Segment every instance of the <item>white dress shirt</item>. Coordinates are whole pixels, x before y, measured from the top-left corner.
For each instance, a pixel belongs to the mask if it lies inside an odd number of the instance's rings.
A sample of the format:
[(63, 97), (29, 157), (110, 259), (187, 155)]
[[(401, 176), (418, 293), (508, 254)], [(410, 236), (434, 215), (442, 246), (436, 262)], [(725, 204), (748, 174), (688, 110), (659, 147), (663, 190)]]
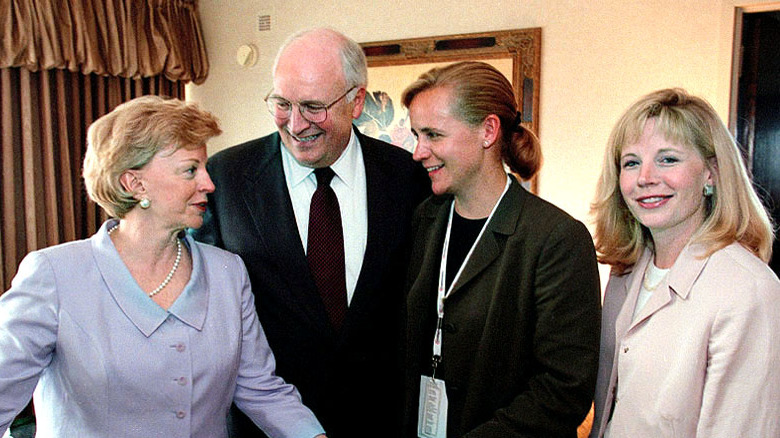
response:
[[(365, 167), (361, 147), (353, 130), (350, 139), (345, 150), (336, 162), (330, 166), (336, 175), (330, 183), (338, 199), (341, 215), (344, 240), (347, 299), (350, 304), (355, 289), (366, 249), (367, 233), (367, 196)], [(284, 173), (304, 251), (307, 251), (309, 213), (312, 196), (318, 185), (312, 168), (301, 165), (282, 143), (282, 160)]]
[[(635, 320), (645, 306), (652, 295), (654, 290), (661, 286), (661, 282), (663, 282), (670, 269), (663, 269), (656, 267), (654, 263), (649, 263), (645, 275), (647, 277), (647, 281), (643, 281), (640, 289), (638, 298), (632, 317), (632, 321)], [(646, 288), (646, 284), (655, 285), (652, 290)]]

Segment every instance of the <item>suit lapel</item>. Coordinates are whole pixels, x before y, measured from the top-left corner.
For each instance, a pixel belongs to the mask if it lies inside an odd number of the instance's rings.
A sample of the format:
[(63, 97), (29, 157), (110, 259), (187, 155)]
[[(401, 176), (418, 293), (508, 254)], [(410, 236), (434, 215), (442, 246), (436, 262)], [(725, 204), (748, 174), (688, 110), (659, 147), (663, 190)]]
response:
[(257, 161), (248, 164), (244, 176), (246, 182), (242, 197), (259, 237), (264, 243), (268, 252), (278, 263), (278, 272), (283, 273), (293, 291), (278, 294), (286, 300), (289, 308), (301, 308), (318, 330), (331, 330), (326, 313), (309, 268), (296, 223), (294, 212), (287, 187), (281, 160), (280, 142), (278, 134), (274, 134), (269, 142), (261, 146)]
[(450, 294), (454, 294), (485, 269), (500, 255), (506, 242), (506, 236), (513, 234), (517, 226), (526, 194), (514, 178), (510, 176), (512, 183), (500, 203), (477, 245), (457, 281), (454, 285)]
[(394, 178), (392, 166), (386, 161), (378, 148), (373, 145), (376, 140), (365, 136), (356, 130), (356, 134), (362, 151), (366, 177), (367, 211), (367, 229), (366, 248), (354, 294), (348, 311), (348, 315), (361, 308), (371, 298), (367, 292), (372, 289), (373, 282), (382, 281), (375, 275), (385, 270), (391, 254), (387, 250), (397, 236), (396, 229), (396, 219), (392, 213), (400, 203), (395, 197), (406, 189), (399, 184), (398, 178)]
[(366, 248), (351, 307), (359, 306), (361, 300), (366, 299), (364, 291), (376, 272), (380, 272), (385, 253), (387, 235), (392, 229), (392, 215), (387, 213), (393, 210), (392, 205), (391, 194), (395, 189), (387, 186), (393, 182), (386, 174), (375, 149), (371, 147), (370, 140), (358, 133), (358, 139), (362, 152), (365, 170), (366, 180), (367, 235), (366, 240)]
[[(655, 313), (669, 304), (672, 300), (672, 290), (668, 287), (660, 287), (652, 293), (652, 294), (645, 305), (630, 324), (629, 331), (631, 331)], [(644, 271), (638, 271), (635, 279), (640, 283), (643, 281)], [(634, 297), (634, 305), (627, 311), (629, 319), (632, 315), (636, 302), (636, 297)], [(637, 288), (637, 292), (641, 285), (641, 283)]]
[(624, 286), (621, 292), (625, 294), (622, 307), (616, 319), (615, 326), (616, 335), (615, 339), (619, 340), (623, 338), (632, 325), (632, 319), (642, 281), (644, 269), (646, 268), (648, 262), (652, 261), (652, 253), (646, 249), (642, 256), (632, 268), (632, 273), (628, 274), (630, 277), (625, 281)]
[[(704, 249), (699, 245), (689, 244), (681, 251), (669, 272), (665, 281), (668, 285), (660, 287), (653, 293), (645, 306), (630, 325), (629, 331), (635, 327), (671, 302), (674, 294), (686, 300), (690, 291), (710, 257), (704, 257)], [(636, 277), (638, 277), (637, 283), (632, 290), (638, 292), (647, 264), (652, 263), (652, 256), (640, 271), (637, 271)], [(632, 311), (635, 306), (631, 306)], [(633, 301), (636, 302), (636, 296)]]
[(435, 284), (438, 280), (438, 273), (440, 268), (442, 244), (447, 225), (449, 208), (453, 200), (451, 196), (449, 199), (424, 211), (419, 227), (426, 232), (418, 234), (426, 236), (424, 255), (419, 268), (411, 267), (420, 273), (414, 281), (410, 289), (409, 296), (410, 300), (424, 306), (429, 294), (436, 291)]
[(648, 260), (652, 258), (650, 251), (646, 250), (634, 266), (623, 276), (609, 279), (612, 281), (619, 281), (623, 283), (617, 288), (613, 289), (614, 293), (623, 295), (618, 297), (609, 296), (609, 300), (615, 300), (621, 303), (615, 321), (614, 332), (615, 346), (612, 359), (612, 363), (607, 394), (603, 405), (604, 412), (602, 417), (606, 419), (601, 422), (598, 436), (602, 436), (607, 424), (606, 418), (610, 418), (615, 392), (615, 388), (618, 383), (619, 347), (632, 322), (632, 317), (638, 296), (639, 287), (641, 287), (642, 275), (636, 275), (643, 272)]
[(287, 188), (281, 162), (281, 156), (279, 139), (277, 134), (273, 142), (264, 146), (262, 154), (254, 164), (248, 165), (244, 176), (246, 182), (242, 197), (259, 236), (266, 244), (268, 248), (287, 248), (287, 254), (278, 254), (287, 261), (296, 261), (295, 265), (289, 267), (291, 271), (302, 267), (301, 263), (305, 263), (305, 253), (298, 233), (291, 201)]

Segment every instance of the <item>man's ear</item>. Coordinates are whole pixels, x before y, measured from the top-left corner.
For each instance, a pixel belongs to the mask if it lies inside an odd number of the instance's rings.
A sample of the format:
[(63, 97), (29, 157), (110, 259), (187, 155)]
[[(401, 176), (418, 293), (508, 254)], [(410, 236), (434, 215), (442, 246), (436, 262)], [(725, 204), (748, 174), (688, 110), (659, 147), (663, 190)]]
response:
[(359, 118), (363, 110), (365, 100), (366, 90), (364, 87), (359, 87), (353, 101), (354, 104), (352, 112), (352, 118), (355, 119)]

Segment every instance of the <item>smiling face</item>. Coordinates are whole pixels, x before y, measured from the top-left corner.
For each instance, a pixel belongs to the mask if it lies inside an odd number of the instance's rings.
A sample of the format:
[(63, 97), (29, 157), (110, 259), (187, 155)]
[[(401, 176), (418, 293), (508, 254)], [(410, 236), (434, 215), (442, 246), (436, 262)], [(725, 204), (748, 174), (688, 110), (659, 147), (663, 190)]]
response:
[[(305, 36), (291, 43), (280, 56), (274, 74), (272, 96), (280, 97), (290, 102), (299, 104), (303, 103), (328, 105), (348, 90), (338, 50), (340, 42), (327, 35), (314, 34)], [(354, 92), (340, 100), (327, 110), (327, 117), (323, 122), (313, 123), (303, 118), (297, 106), (293, 106), (290, 117), (285, 119), (274, 119), (284, 145), (301, 165), (314, 168), (327, 167), (336, 161), (347, 146), (352, 131), (352, 120), (360, 116), (363, 107), (364, 89), (360, 88), (353, 100), (349, 99)]]
[(136, 177), (140, 184), (138, 198), (147, 197), (151, 202), (151, 206), (146, 211), (161, 228), (168, 230), (178, 230), (186, 228), (198, 228), (202, 225), (207, 203), (207, 194), (213, 192), (215, 187), (205, 167), (207, 159), (206, 145), (192, 149), (180, 148), (172, 153), (170, 148), (162, 150), (155, 155), (149, 163), (139, 170), (127, 172), (136, 172)]
[(451, 89), (444, 87), (437, 87), (425, 90), (416, 95), (409, 105), (409, 115), (412, 132), (417, 139), (417, 144), (414, 151), (413, 158), (425, 167), (431, 180), (433, 193), (439, 195), (447, 193), (455, 195), (456, 199), (466, 199), (478, 191), (482, 182), (481, 173), (488, 163), (482, 144), (484, 136), (481, 129), (472, 127), (458, 119), (451, 111)]
[(704, 184), (713, 184), (713, 174), (707, 163), (694, 147), (668, 142), (662, 134), (654, 131), (655, 122), (651, 118), (646, 124), (642, 134), (636, 143), (624, 146), (621, 151), (619, 183), (622, 196), (629, 209), (639, 222), (650, 230), (655, 242), (687, 242), (705, 220), (705, 199), (703, 195)]

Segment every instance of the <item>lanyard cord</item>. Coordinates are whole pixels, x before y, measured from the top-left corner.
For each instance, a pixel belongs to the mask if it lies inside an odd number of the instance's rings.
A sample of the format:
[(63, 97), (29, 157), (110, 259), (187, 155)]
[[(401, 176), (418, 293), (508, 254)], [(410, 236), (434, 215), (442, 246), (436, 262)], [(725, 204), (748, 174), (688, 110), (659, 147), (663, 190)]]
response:
[(441, 260), (437, 293), (437, 319), (436, 330), (433, 342), (433, 355), (432, 364), (433, 370), (432, 379), (435, 375), (436, 369), (441, 361), (442, 329), (444, 314), (444, 302), (451, 292), (489, 224), (499, 205), (509, 188), (512, 180), (507, 176), (507, 180), (503, 191), (500, 197), (493, 207), (481, 230), (463, 261), (451, 283), (449, 288), (446, 287), (446, 280), (447, 260), (454, 210), (454, 199), (451, 205), (448, 222), (443, 245)]

